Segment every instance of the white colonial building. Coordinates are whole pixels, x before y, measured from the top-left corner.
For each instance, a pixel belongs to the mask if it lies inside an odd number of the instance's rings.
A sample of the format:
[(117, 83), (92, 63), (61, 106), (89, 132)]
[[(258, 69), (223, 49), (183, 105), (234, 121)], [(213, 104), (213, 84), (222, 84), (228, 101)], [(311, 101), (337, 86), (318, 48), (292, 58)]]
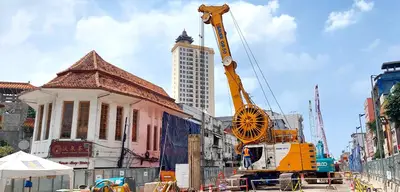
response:
[[(160, 136), (162, 124), (162, 116), (164, 111), (177, 116), (185, 118), (189, 117), (179, 107), (174, 101), (162, 88), (129, 73), (103, 60), (95, 51), (91, 51), (68, 69), (57, 74), (57, 77), (46, 84), (34, 90), (22, 94), (19, 98), (37, 110), (31, 153), (38, 156), (50, 158), (54, 161), (78, 168), (106, 168), (117, 167), (122, 148), (126, 148), (127, 153), (124, 157), (122, 167), (153, 167), (158, 166)], [(124, 133), (126, 133), (126, 139), (124, 143)]]

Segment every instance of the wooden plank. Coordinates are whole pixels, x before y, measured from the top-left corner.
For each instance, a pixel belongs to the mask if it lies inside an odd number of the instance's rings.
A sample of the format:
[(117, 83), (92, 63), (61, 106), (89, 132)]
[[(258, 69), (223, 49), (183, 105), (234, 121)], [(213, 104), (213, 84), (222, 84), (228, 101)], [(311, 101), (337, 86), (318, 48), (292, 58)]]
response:
[(201, 181), (202, 181), (201, 174), (201, 160), (200, 155), (201, 157), (200, 148), (201, 150), (200, 141), (200, 135), (198, 134), (191, 134), (190, 136), (189, 134), (188, 145), (188, 153), (189, 173), (189, 188), (196, 189), (194, 190), (198, 190), (200, 189)]

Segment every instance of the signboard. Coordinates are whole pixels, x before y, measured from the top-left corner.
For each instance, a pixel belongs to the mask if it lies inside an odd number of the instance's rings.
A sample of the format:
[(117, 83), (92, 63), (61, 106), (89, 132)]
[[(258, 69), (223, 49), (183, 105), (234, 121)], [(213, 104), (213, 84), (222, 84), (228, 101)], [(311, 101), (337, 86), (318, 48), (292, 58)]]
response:
[(317, 166), (328, 166), (328, 163), (326, 162), (317, 162)]
[(50, 155), (52, 158), (73, 157), (91, 157), (92, 155), (92, 143), (87, 141), (63, 141), (53, 140), (50, 146)]
[(86, 165), (86, 167), (89, 163), (86, 161), (58, 161), (59, 164), (68, 165), (76, 166), (79, 165)]

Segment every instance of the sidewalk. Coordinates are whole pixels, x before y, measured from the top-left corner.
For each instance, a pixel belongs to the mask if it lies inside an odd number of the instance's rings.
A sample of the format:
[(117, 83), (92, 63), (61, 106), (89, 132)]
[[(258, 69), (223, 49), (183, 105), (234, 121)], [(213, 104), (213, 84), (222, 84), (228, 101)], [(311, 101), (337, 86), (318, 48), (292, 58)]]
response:
[[(367, 183), (371, 185), (375, 188), (380, 189), (382, 191), (384, 191), (384, 188), (385, 186), (383, 182), (380, 178), (377, 178), (373, 176), (370, 176), (370, 180), (368, 182), (368, 177), (364, 175), (361, 178), (362, 181)], [(387, 187), (387, 192), (400, 192), (400, 186), (395, 184), (396, 183), (388, 182)]]

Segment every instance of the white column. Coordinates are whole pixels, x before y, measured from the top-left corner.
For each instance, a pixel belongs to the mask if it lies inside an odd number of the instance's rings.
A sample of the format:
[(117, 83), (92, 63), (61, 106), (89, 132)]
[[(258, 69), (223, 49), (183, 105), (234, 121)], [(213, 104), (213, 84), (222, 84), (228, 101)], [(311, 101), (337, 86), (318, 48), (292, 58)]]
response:
[(50, 128), (49, 133), (49, 141), (51, 142), (52, 139), (54, 139), (54, 135), (53, 137), (54, 132), (58, 132), (55, 129), (55, 122), (54, 122), (56, 118), (55, 117), (57, 113), (56, 110), (57, 110), (56, 105), (57, 107), (56, 101), (57, 101), (56, 97), (51, 101), (52, 103), (52, 110), (50, 123), (49, 130)]
[(76, 99), (74, 101), (73, 116), (71, 130), (71, 139), (76, 139), (77, 129), (78, 112), (79, 110), (79, 101), (80, 100)]
[(45, 139), (46, 130), (47, 124), (47, 118), (48, 108), (49, 104), (47, 103), (45, 103), (43, 104), (44, 108), (43, 106), (42, 125), (42, 129), (40, 139), (41, 141)]
[(117, 105), (114, 103), (109, 103), (109, 113), (108, 130), (108, 137), (107, 137), (109, 142), (115, 140), (115, 135), (116, 117), (116, 111)]
[(54, 106), (53, 108), (54, 112), (52, 125), (52, 131), (50, 132), (52, 139), (58, 139), (60, 138), (61, 128), (62, 119), (64, 103), (62, 98), (57, 97), (59, 98), (56, 98), (53, 104)]
[[(92, 99), (90, 100), (89, 117), (88, 127), (87, 136), (87, 140), (92, 141), (93, 141), (96, 139), (98, 139), (98, 127), (96, 123), (97, 117), (101, 115), (98, 115), (99, 112), (98, 107), (98, 101), (96, 97), (96, 99)], [(79, 107), (79, 104), (78, 105)]]

